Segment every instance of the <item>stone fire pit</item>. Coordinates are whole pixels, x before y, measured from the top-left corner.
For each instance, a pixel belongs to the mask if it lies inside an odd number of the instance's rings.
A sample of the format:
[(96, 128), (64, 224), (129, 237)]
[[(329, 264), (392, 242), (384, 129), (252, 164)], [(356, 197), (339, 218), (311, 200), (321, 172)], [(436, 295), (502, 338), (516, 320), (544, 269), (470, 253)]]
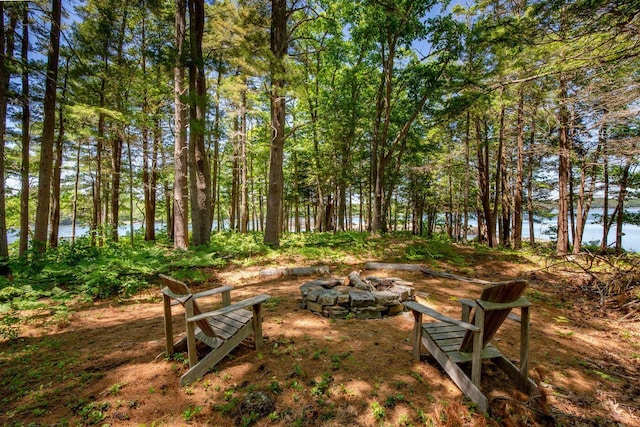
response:
[(384, 278), (368, 277), (363, 281), (358, 272), (353, 272), (346, 278), (320, 278), (302, 285), (300, 289), (302, 296), (302, 307), (327, 317), (334, 318), (347, 318), (354, 317), (360, 319), (370, 319), (399, 314), (404, 308), (402, 302), (414, 299), (415, 290), (412, 283), (398, 278)]

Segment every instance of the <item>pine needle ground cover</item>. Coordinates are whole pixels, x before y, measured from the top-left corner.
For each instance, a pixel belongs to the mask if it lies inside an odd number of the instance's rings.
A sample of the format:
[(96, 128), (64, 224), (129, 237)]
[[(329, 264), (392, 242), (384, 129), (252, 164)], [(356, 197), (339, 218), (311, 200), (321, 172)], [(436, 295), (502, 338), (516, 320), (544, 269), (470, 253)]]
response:
[[(514, 251), (489, 249), (397, 235), (376, 237), (355, 233), (288, 237), (278, 251), (262, 247), (260, 237), (223, 235), (209, 247), (186, 252), (176, 252), (154, 245), (64, 248), (29, 266), (14, 262), (14, 281), (1, 283), (0, 393), (2, 425), (278, 425), (415, 425), (640, 425), (637, 378), (640, 365), (640, 327), (633, 312), (638, 286), (627, 287), (625, 293), (598, 296), (589, 274), (573, 263), (547, 257), (539, 250)], [(483, 388), (490, 391), (490, 414), (479, 414), (427, 354), (419, 364), (412, 360), (410, 339), (413, 320), (409, 312), (390, 318), (371, 320), (321, 318), (299, 307), (299, 287), (308, 277), (265, 277), (259, 272), (267, 268), (326, 264), (337, 277), (363, 269), (367, 261), (420, 263), (439, 270), (489, 281), (523, 277), (531, 282), (526, 296), (533, 302), (530, 362), (533, 376), (543, 391), (543, 397), (531, 400), (515, 391), (515, 385), (489, 364), (484, 365)], [(221, 283), (235, 285), (234, 298), (240, 299), (264, 292), (274, 297), (264, 305), (265, 348), (259, 353), (243, 344), (204, 378), (182, 389), (178, 379), (186, 367), (185, 356), (180, 354), (168, 361), (163, 354), (162, 304), (156, 277), (160, 271), (178, 275), (197, 291)], [(479, 293), (479, 285), (448, 279), (426, 277), (418, 272), (376, 271), (375, 275), (399, 276), (414, 283), (420, 301), (450, 316), (458, 317), (456, 299)], [(274, 411), (263, 417), (242, 411), (244, 397), (259, 390), (274, 400)], [(513, 324), (496, 337), (509, 358), (517, 359), (518, 326)], [(173, 320), (178, 331), (184, 321), (180, 315)]]

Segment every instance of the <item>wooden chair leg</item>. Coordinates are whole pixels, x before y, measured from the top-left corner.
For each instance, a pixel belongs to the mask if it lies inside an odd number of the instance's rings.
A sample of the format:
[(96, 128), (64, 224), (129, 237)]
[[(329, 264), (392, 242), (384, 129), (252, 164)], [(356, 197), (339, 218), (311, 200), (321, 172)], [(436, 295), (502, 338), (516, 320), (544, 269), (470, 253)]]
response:
[(262, 320), (262, 304), (260, 303), (252, 306), (252, 311), (253, 315), (252, 322), (253, 332), (256, 351), (262, 349), (263, 345)]
[(472, 383), (476, 385), (479, 389), (481, 378), (482, 356), (484, 323), (485, 313), (478, 303), (475, 313), (475, 324), (480, 330), (474, 333), (472, 363), (472, 373), (471, 377)]
[(196, 365), (198, 361), (198, 357), (195, 336), (195, 322), (190, 322), (186, 319), (192, 318), (194, 315), (194, 308), (193, 299), (189, 298), (184, 304), (185, 310), (185, 318), (187, 337), (187, 345), (189, 361), (190, 368)]
[(171, 298), (166, 295), (163, 295), (164, 320), (165, 342), (166, 348), (166, 352), (167, 356), (171, 356), (174, 352), (173, 340), (172, 317), (171, 302)]
[(420, 353), (422, 342), (422, 332), (423, 314), (417, 311), (412, 311), (414, 318), (413, 344), (413, 357), (414, 361), (420, 361)]
[(529, 307), (521, 307), (521, 315), (520, 358), (520, 375), (522, 379), (520, 387), (528, 392), (528, 381), (529, 347), (530, 321), (530, 314)]

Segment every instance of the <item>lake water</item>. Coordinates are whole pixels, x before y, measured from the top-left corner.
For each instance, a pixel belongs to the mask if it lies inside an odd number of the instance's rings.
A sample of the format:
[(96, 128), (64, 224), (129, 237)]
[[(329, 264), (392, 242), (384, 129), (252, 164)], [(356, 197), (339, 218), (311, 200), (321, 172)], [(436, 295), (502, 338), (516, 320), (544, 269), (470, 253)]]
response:
[[(623, 230), (622, 246), (626, 251), (640, 252), (640, 226), (625, 224)], [(600, 241), (602, 236), (602, 226), (595, 223), (596, 219), (596, 215), (602, 215), (603, 209), (592, 209), (590, 213), (584, 233), (583, 239), (583, 243), (587, 243), (595, 241)], [(545, 239), (556, 238), (546, 233), (551, 228), (557, 226), (557, 217), (547, 219), (538, 219), (534, 224), (534, 234), (537, 239)], [(72, 230), (71, 226), (67, 225), (65, 226), (60, 226), (59, 234), (61, 238), (70, 239)], [(612, 245), (615, 244), (615, 235), (616, 231), (615, 226), (611, 228), (608, 238), (608, 244)], [(523, 223), (523, 239), (528, 239), (529, 235), (529, 224), (526, 219)], [(89, 228), (80, 226), (76, 228), (76, 236), (87, 235)], [(129, 224), (119, 226), (119, 232), (121, 236), (126, 236), (129, 232)], [(10, 231), (8, 234), (8, 242), (12, 243), (19, 239), (18, 233)], [(165, 228), (165, 223), (161, 222), (156, 222), (156, 230), (161, 230)], [(143, 223), (134, 223), (134, 230), (138, 230), (142, 227)], [(474, 220), (470, 220), (470, 225), (475, 227), (477, 224)], [(629, 209), (629, 211), (636, 212), (640, 209)]]
[[(604, 209), (591, 209), (583, 235), (583, 244), (602, 240), (603, 229), (601, 224), (596, 224), (597, 216), (602, 216)], [(628, 224), (624, 224), (623, 229), (622, 246), (626, 251), (640, 252), (640, 226)], [(552, 235), (548, 234), (549, 229), (557, 227), (557, 217), (547, 218), (538, 218), (534, 223), (534, 236), (538, 239), (556, 239), (555, 233)], [(616, 228), (614, 224), (610, 230), (607, 241), (609, 246), (615, 246)], [(529, 227), (528, 216), (525, 212), (525, 219), (523, 222), (523, 239), (529, 239)], [(639, 209), (627, 209), (631, 212), (637, 212)], [(478, 224), (474, 221), (473, 225), (474, 227)]]

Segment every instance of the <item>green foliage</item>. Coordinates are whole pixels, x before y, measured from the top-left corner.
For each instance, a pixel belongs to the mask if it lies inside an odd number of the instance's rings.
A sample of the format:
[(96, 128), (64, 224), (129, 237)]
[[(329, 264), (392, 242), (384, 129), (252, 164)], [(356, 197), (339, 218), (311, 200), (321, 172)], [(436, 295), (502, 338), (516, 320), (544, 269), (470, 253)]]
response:
[(445, 260), (453, 265), (462, 266), (466, 264), (463, 256), (461, 256), (448, 238), (444, 235), (437, 235), (428, 240), (422, 239), (415, 239), (407, 245), (405, 256), (408, 261), (418, 261), (422, 262), (427, 261)]
[(322, 376), (321, 380), (316, 382), (314, 386), (311, 389), (311, 394), (315, 397), (320, 397), (328, 393), (330, 386), (334, 380), (333, 376), (331, 374), (324, 372)]
[(388, 408), (392, 408), (396, 406), (396, 405), (405, 401), (405, 396), (401, 394), (397, 394), (395, 395), (388, 396), (384, 403), (384, 407)]
[(100, 402), (92, 402), (88, 403), (83, 400), (81, 400), (70, 405), (69, 406), (73, 413), (81, 417), (84, 425), (95, 425), (99, 424), (106, 419), (106, 413), (110, 408), (110, 404), (106, 402), (98, 403)]
[(202, 406), (190, 406), (185, 409), (185, 410), (182, 415), (184, 420), (188, 422), (190, 421), (199, 414), (202, 410)]
[(281, 393), (282, 391), (282, 387), (278, 381), (272, 381), (269, 387), (270, 391), (277, 395)]
[(19, 335), (18, 325), (21, 320), (21, 317), (14, 307), (12, 307), (11, 311), (7, 313), (0, 314), (0, 337), (11, 341), (17, 339)]
[(370, 404), (370, 407), (374, 418), (378, 421), (382, 420), (385, 416), (385, 408), (378, 403), (379, 402), (375, 401)]

